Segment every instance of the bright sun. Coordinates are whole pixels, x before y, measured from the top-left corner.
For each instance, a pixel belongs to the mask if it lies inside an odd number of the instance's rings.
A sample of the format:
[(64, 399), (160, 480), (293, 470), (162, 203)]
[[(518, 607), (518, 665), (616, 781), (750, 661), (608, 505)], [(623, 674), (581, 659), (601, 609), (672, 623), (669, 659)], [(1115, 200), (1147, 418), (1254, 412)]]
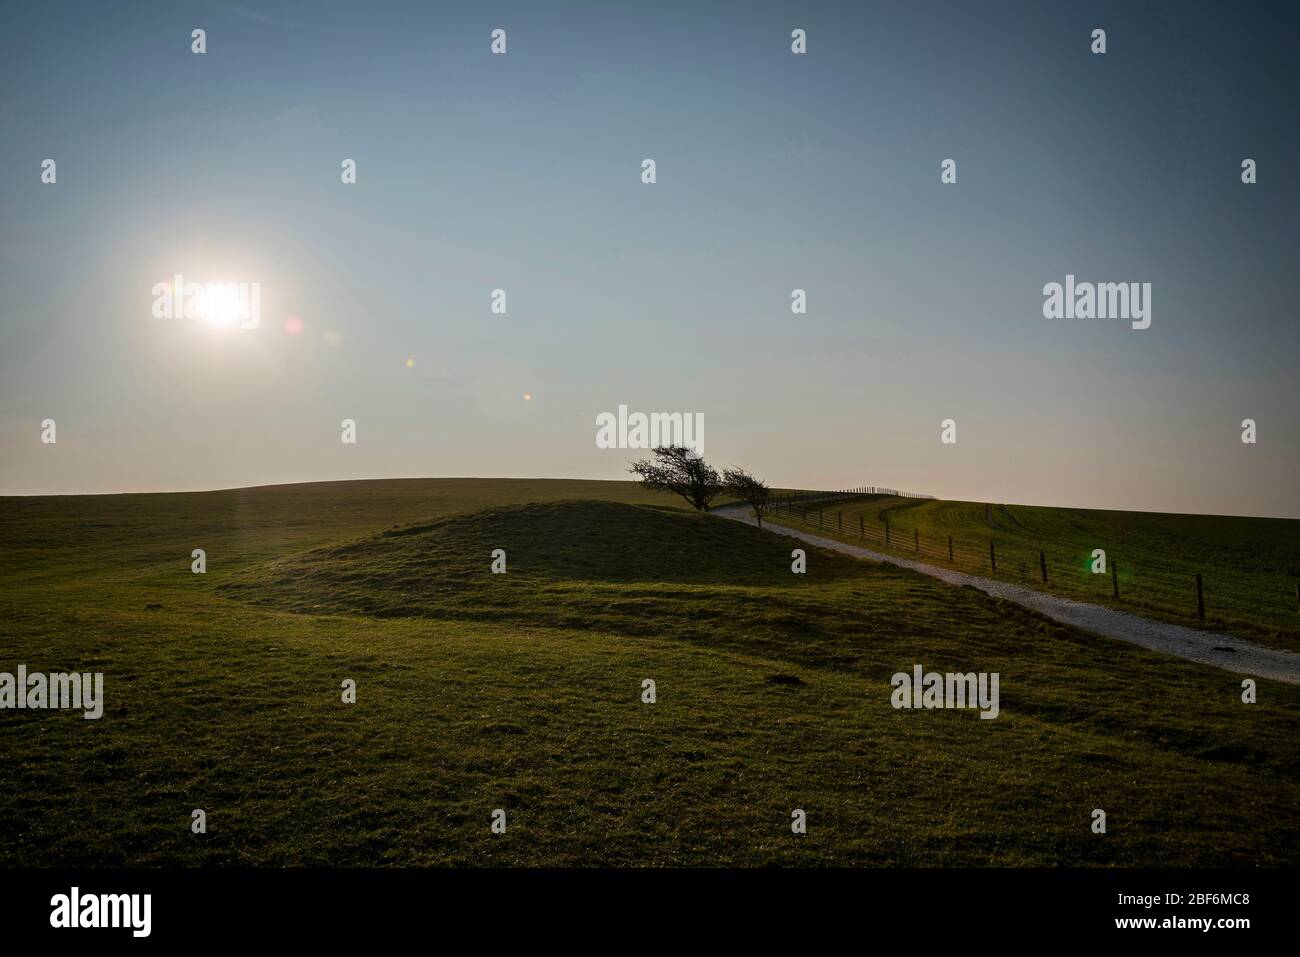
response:
[(228, 283), (213, 283), (205, 286), (199, 298), (199, 313), (208, 325), (216, 329), (226, 329), (236, 324), (240, 318), (239, 300)]

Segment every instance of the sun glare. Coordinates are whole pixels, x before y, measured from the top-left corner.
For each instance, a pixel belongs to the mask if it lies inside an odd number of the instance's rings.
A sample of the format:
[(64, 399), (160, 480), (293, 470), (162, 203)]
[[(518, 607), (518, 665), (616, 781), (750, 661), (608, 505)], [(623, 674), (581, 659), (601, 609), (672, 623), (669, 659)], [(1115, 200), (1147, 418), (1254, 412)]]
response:
[(199, 300), (198, 307), (200, 315), (209, 326), (215, 329), (225, 329), (234, 326), (240, 319), (238, 298), (230, 283), (213, 283), (205, 286)]

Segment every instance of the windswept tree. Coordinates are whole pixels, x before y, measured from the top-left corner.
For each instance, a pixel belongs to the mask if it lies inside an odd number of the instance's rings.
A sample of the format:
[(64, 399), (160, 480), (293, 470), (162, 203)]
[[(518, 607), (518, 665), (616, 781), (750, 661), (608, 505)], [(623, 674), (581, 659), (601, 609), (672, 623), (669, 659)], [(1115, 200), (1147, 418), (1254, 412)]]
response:
[(769, 487), (761, 480), (741, 469), (735, 468), (724, 469), (722, 480), (725, 489), (752, 508), (756, 517), (759, 527), (761, 527), (763, 514), (769, 507), (771, 495)]
[(670, 446), (652, 448), (653, 459), (633, 462), (629, 470), (640, 478), (642, 487), (648, 490), (670, 492), (681, 496), (699, 511), (707, 511), (709, 502), (723, 490), (722, 481), (718, 473), (693, 451), (684, 447)]

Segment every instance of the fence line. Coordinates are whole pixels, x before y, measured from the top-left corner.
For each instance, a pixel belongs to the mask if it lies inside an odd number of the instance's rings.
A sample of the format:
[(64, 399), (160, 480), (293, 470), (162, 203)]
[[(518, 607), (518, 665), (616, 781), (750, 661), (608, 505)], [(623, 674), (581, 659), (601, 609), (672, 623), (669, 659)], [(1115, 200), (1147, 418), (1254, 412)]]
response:
[[(1018, 565), (1022, 581), (1040, 580), (1043, 585), (1060, 578), (1053, 576), (1046, 549), (1015, 542), (1000, 554), (991, 536), (986, 544), (955, 540), (951, 535), (923, 537), (915, 526), (910, 536), (894, 530), (887, 515), (868, 526), (862, 513), (844, 518), (843, 509), (828, 506), (854, 503), (881, 496), (933, 500), (934, 496), (869, 486), (839, 490), (792, 490), (771, 496), (769, 510), (809, 526), (903, 556), (972, 569), (994, 577), (1011, 578)], [(1133, 595), (1122, 592), (1118, 557), (1106, 551), (1107, 573), (1097, 575), (1104, 581), (1109, 576), (1112, 600), (1205, 622), (1208, 581), (1201, 572), (1178, 570), (1152, 563), (1142, 568), (1143, 591), (1186, 595), (1186, 605), (1161, 600), (1150, 594)], [(1300, 613), (1300, 580), (1295, 581), (1296, 611)], [(1241, 623), (1260, 625), (1256, 620), (1236, 616)], [(1027, 564), (1020, 552), (1036, 552)], [(1138, 580), (1134, 578), (1126, 588), (1136, 588)]]

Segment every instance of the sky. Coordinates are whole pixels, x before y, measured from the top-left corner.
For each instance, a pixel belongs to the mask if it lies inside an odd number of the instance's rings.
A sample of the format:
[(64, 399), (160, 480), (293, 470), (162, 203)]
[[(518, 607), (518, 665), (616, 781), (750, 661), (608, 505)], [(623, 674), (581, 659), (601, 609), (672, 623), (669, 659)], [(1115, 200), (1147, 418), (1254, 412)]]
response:
[[(787, 487), (887, 486), (960, 500), (1300, 518), (1299, 269), (1296, 13), (1283, 6), (1177, 3), (435, 3), (220, 2), (54, 3), (0, 6), (0, 495), (188, 490), (338, 479), (440, 476), (623, 478), (641, 450), (597, 447), (596, 416), (618, 410), (702, 414), (705, 457)], [(179, 273), (193, 282), (258, 282), (262, 314), (256, 330), (153, 315), (154, 285)], [(1073, 274), (1079, 281), (1151, 283), (1151, 328), (1109, 319), (1045, 319), (1043, 287)], [(1256, 160), (1258, 183), (1241, 183), (1242, 159)], [(807, 314), (791, 313), (793, 289), (807, 291)], [(791, 53), (792, 30), (806, 30), (807, 53)], [(506, 291), (506, 314), (491, 312), (492, 289)], [(191, 52), (193, 29), (206, 30), (207, 53)], [(1093, 29), (1106, 30), (1106, 53), (1091, 53)], [(356, 443), (341, 442), (341, 420), (354, 419)], [(343, 160), (356, 161), (356, 183), (340, 182)], [(43, 159), (56, 160), (56, 183), (42, 183)], [(952, 158), (957, 182), (941, 183), (941, 161)], [(641, 182), (644, 158), (656, 161), (656, 183)], [(943, 420), (956, 421), (956, 443), (941, 442)], [(496, 28), (506, 30), (506, 53), (489, 49)], [(1256, 443), (1242, 443), (1245, 418), (1256, 420)], [(56, 421), (56, 442), (42, 442), (44, 420)]]

